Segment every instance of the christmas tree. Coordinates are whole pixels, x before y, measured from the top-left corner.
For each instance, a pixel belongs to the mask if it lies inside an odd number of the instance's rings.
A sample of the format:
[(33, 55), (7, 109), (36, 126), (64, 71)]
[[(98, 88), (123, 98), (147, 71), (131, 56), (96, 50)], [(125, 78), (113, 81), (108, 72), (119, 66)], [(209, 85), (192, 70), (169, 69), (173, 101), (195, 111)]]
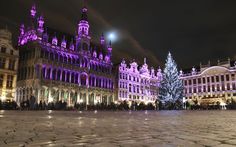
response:
[(178, 100), (178, 102), (182, 102), (183, 94), (183, 88), (184, 90), (183, 84), (181, 79), (179, 79), (179, 75), (178, 71), (177, 66), (171, 55), (171, 53), (168, 53), (168, 55), (166, 61), (165, 67), (163, 73), (163, 79), (162, 79), (159, 91), (159, 97), (161, 101), (165, 103), (167, 102), (176, 103)]

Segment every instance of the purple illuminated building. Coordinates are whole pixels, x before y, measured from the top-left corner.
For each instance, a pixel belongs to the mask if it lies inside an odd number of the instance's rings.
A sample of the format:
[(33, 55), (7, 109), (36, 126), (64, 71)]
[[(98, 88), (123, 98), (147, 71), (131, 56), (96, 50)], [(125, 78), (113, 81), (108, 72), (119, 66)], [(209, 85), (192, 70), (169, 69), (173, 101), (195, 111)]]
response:
[(97, 103), (103, 103), (108, 104), (114, 101), (114, 78), (111, 73), (113, 65), (111, 61), (112, 55), (112, 47), (110, 41), (107, 45), (103, 35), (101, 35), (99, 43), (91, 42), (90, 29), (87, 13), (87, 8), (83, 7), (81, 12), (82, 16), (78, 24), (75, 36), (64, 34), (60, 36), (58, 32), (50, 34), (49, 29), (45, 29), (44, 16), (37, 16), (36, 8), (34, 5), (30, 11), (32, 22), (27, 26), (22, 24), (20, 27), (20, 34), (18, 40), (18, 44), (20, 51), (20, 58), (17, 88), (17, 95), (16, 99), (18, 103), (30, 98), (32, 95), (36, 98), (38, 102), (42, 101), (47, 103), (52, 102), (63, 101), (67, 102), (68, 106), (72, 106), (76, 103), (83, 103), (89, 105), (93, 105)]
[(144, 62), (144, 63), (139, 69), (137, 63), (133, 61), (128, 66), (125, 61), (124, 59), (119, 66), (119, 70), (118, 85), (118, 100), (121, 101), (125, 101), (123, 100), (130, 102), (135, 101), (139, 103), (141, 102), (148, 103), (153, 103), (158, 97), (158, 89), (160, 85), (160, 82), (162, 78), (162, 73), (160, 67), (156, 72), (152, 66), (149, 70), (145, 57)]

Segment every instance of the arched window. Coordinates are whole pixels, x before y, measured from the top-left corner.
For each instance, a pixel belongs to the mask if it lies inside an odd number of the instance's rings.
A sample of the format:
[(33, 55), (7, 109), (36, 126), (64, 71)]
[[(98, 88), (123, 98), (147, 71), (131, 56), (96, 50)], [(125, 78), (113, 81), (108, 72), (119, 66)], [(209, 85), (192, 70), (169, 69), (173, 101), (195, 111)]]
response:
[(78, 73), (75, 73), (75, 82), (77, 85), (78, 81)]
[(82, 86), (86, 86), (86, 82), (87, 76), (84, 74), (83, 73), (80, 77), (81, 84)]
[(52, 80), (56, 80), (56, 69), (53, 69), (52, 76)]
[(47, 72), (46, 79), (50, 79), (50, 77), (51, 69), (49, 68), (48, 67)]
[(61, 71), (59, 69), (57, 72), (57, 80), (60, 81), (60, 79)]
[(70, 72), (67, 72), (67, 77), (66, 82), (71, 82), (69, 81), (70, 77)]
[(74, 79), (74, 73), (71, 73), (71, 83), (75, 83), (74, 82), (75, 77)]
[(99, 87), (99, 78), (96, 78), (96, 87)]
[(62, 74), (62, 81), (66, 82), (65, 81), (65, 71), (63, 71)]
[(45, 78), (45, 70), (46, 72), (45, 67), (42, 68), (42, 73), (41, 77), (44, 78)]

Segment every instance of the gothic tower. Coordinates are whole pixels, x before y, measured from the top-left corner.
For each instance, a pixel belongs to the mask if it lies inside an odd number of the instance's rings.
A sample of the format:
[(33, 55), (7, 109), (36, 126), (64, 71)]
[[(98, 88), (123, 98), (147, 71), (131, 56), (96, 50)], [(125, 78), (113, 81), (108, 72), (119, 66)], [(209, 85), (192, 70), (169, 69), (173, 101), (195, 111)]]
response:
[(76, 37), (76, 50), (79, 51), (88, 51), (90, 46), (90, 40), (91, 38), (89, 34), (90, 33), (89, 28), (90, 26), (89, 25), (87, 13), (88, 9), (84, 6), (81, 11), (81, 18), (78, 24), (77, 32)]

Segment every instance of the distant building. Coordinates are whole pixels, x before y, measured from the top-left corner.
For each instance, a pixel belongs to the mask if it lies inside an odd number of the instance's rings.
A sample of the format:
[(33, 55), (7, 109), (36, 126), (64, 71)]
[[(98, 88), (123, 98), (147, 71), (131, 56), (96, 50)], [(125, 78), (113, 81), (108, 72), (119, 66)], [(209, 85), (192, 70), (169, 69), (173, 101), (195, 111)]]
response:
[(227, 102), (231, 101), (231, 99), (236, 99), (236, 65), (231, 63), (230, 60), (226, 62), (219, 62), (218, 60), (218, 64), (214, 66), (210, 66), (210, 62), (208, 65), (203, 66), (201, 65), (199, 70), (195, 69), (197, 68), (192, 68), (192, 70), (190, 73), (186, 73), (180, 72), (181, 76), (179, 77), (183, 80), (185, 88), (184, 92), (186, 97), (185, 96), (186, 101), (188, 101), (191, 103), (197, 103), (203, 105), (215, 105), (220, 104), (221, 106), (225, 106)]
[(16, 94), (16, 90), (17, 72), (19, 55), (19, 51), (14, 48), (12, 42), (12, 35), (10, 31), (6, 29), (1, 29), (0, 32), (0, 100), (3, 101), (7, 101), (7, 100), (11, 101), (15, 100)]
[(72, 106), (76, 103), (83, 103), (87, 105), (93, 105), (99, 103), (103, 103), (108, 104), (114, 101), (114, 78), (111, 73), (113, 65), (111, 61), (112, 57), (112, 49), (111, 42), (107, 44), (102, 34), (99, 43), (91, 42), (90, 27), (87, 14), (87, 8), (83, 7), (81, 11), (81, 18), (76, 27), (76, 33), (74, 36), (62, 33), (58, 32), (52, 35), (48, 32), (49, 30), (45, 29), (43, 16), (36, 16), (36, 9), (34, 5), (31, 10), (31, 23), (26, 28), (23, 24), (20, 28), (20, 33), (18, 43), (20, 50), (19, 76), (17, 84), (17, 102), (21, 102), (28, 99), (32, 96), (36, 98), (38, 102), (42, 101), (47, 103), (60, 101), (67, 102), (68, 106)]
[(118, 100), (120, 101), (124, 101), (124, 100), (128, 101), (145, 102), (143, 103), (155, 102), (156, 99), (157, 101), (158, 95), (158, 87), (160, 86), (160, 82), (162, 77), (161, 68), (160, 70), (159, 68), (157, 72), (155, 72), (154, 68), (148, 69), (148, 65), (146, 63), (146, 59), (144, 59), (144, 64), (139, 69), (137, 63), (133, 61), (129, 66), (126, 63), (124, 59), (119, 66), (118, 73)]

